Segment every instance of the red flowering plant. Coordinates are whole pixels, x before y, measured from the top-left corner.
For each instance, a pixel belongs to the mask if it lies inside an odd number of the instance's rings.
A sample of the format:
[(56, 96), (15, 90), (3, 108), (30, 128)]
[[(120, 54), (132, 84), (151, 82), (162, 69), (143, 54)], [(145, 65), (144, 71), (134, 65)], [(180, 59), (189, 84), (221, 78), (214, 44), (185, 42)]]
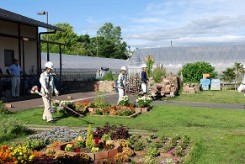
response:
[(76, 111), (85, 112), (87, 112), (87, 110), (91, 103), (88, 99), (85, 99), (81, 101), (75, 103), (75, 107)]

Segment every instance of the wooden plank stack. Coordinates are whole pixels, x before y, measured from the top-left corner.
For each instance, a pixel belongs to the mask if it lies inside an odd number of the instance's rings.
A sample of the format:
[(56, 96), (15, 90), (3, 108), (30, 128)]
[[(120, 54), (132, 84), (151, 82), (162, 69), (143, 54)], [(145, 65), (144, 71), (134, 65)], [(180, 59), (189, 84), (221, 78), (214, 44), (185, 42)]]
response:
[(200, 92), (200, 87), (199, 83), (184, 83), (183, 85), (183, 89), (182, 94), (194, 94), (198, 92), (199, 90)]

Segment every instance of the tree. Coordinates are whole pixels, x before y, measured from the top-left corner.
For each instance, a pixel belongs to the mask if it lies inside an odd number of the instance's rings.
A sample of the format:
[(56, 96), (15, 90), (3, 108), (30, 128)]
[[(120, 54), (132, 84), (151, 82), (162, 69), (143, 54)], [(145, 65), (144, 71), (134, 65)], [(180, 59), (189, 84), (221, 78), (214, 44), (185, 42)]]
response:
[[(104, 37), (104, 42), (105, 40), (106, 44), (98, 45), (100, 48), (101, 52), (100, 52), (102, 56), (113, 58), (122, 59), (127, 59), (127, 48), (126, 50), (127, 45), (126, 42), (122, 41), (121, 34), (121, 28), (118, 26), (114, 27), (112, 23), (106, 23), (97, 31), (97, 35), (100, 37)], [(110, 54), (103, 54), (103, 52), (107, 52), (110, 51)], [(111, 50), (104, 50), (109, 47), (113, 49)]]
[[(97, 31), (98, 36), (90, 38), (91, 37), (87, 34), (78, 36), (74, 31), (72, 26), (66, 23), (61, 23), (54, 25), (64, 30), (64, 32), (57, 31), (56, 33), (52, 34), (48, 34), (42, 35), (42, 39), (51, 41), (56, 42), (64, 43), (66, 48), (62, 50), (62, 53), (67, 54), (79, 55), (94, 56), (111, 58), (126, 59), (127, 59), (127, 52), (126, 48), (127, 46), (126, 42), (122, 41), (121, 34), (121, 28), (118, 26), (114, 27), (112, 23), (107, 23), (103, 26)], [(57, 53), (59, 52), (59, 48), (57, 45), (49, 44), (49, 52), (53, 53)], [(42, 43), (42, 52), (47, 52), (47, 48), (46, 43)]]
[(240, 63), (235, 63), (233, 67), (235, 72), (235, 91), (237, 88), (237, 81), (239, 77), (242, 73), (243, 69), (243, 65)]
[(215, 68), (208, 63), (206, 62), (198, 62), (194, 63), (188, 63), (183, 66), (182, 70), (180, 70), (182, 73), (184, 83), (185, 82), (198, 82), (203, 78), (203, 74), (210, 74), (210, 78), (215, 78), (217, 75), (217, 71), (216, 73)]
[(227, 68), (224, 72), (223, 70), (222, 78), (225, 82), (226, 81), (230, 82), (231, 85), (231, 82), (235, 79), (236, 75), (235, 72), (235, 68), (234, 67), (232, 68)]
[[(86, 45), (85, 43), (89, 42), (89, 35), (84, 35), (78, 36), (74, 31), (72, 26), (66, 23), (61, 23), (54, 25), (56, 26), (64, 30), (65, 31), (58, 31), (54, 34), (46, 34), (42, 36), (43, 41), (44, 40), (47, 40), (55, 42), (64, 43), (65, 45), (65, 49), (62, 50), (62, 53), (68, 54), (79, 55), (86, 55), (87, 53)], [(57, 53), (59, 52), (59, 48), (58, 46), (53, 44), (49, 44), (49, 51), (53, 53)], [(42, 43), (42, 52), (47, 52), (47, 48), (46, 43)]]
[(102, 36), (108, 40), (112, 41), (118, 44), (121, 43), (122, 38), (121, 37), (121, 28), (118, 26), (114, 27), (112, 23), (105, 23), (97, 32), (97, 34), (98, 36)]
[(114, 46), (111, 42), (107, 40), (104, 37), (98, 36), (97, 37), (91, 38), (90, 43), (88, 46), (89, 52), (89, 56), (104, 57), (108, 58), (112, 58), (111, 54), (115, 53), (114, 52)]

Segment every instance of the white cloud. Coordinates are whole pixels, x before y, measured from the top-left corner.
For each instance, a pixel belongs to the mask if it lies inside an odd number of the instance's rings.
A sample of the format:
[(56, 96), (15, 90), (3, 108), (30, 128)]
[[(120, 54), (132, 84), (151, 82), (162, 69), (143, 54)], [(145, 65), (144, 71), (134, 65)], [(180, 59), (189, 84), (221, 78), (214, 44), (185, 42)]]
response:
[(149, 18), (145, 17), (147, 18), (133, 19), (132, 18), (132, 22), (135, 23), (144, 23), (142, 24), (146, 23), (144, 24), (151, 23), (158, 23), (162, 20), (158, 18)]
[(92, 24), (96, 23), (96, 20), (94, 18), (90, 17), (89, 17), (85, 19), (87, 20), (86, 21), (89, 23), (93, 23)]
[[(141, 13), (141, 15), (132, 19), (139, 20), (148, 20), (144, 18), (150, 18), (153, 20), (158, 20), (153, 24), (146, 24), (142, 27), (139, 22), (134, 22), (128, 26), (124, 37), (130, 46), (141, 47), (148, 46), (146, 47), (169, 46), (171, 40), (174, 40), (179, 46), (191, 45), (219, 43), (221, 44), (230, 42), (232, 43), (239, 42), (245, 42), (244, 35), (245, 37), (245, 18), (244, 11), (245, 1), (241, 0), (236, 0), (232, 1), (226, 0), (205, 0), (207, 1), (199, 0), (184, 0), (180, 1), (167, 1), (157, 4), (152, 3), (147, 5), (145, 11), (145, 15)], [(146, 41), (141, 44), (137, 43), (140, 39)]]

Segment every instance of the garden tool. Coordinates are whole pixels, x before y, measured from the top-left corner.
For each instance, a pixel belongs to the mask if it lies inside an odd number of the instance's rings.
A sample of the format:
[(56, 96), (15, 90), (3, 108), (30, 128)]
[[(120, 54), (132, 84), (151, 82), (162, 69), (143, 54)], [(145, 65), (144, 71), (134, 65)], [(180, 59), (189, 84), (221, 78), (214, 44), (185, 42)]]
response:
[[(31, 94), (37, 94), (41, 96), (42, 97), (47, 96), (47, 95), (42, 93), (38, 91), (38, 86), (33, 86), (31, 90), (30, 91)], [(77, 112), (65, 105), (61, 105), (61, 106), (75, 114), (81, 117), (85, 116)], [(46, 97), (53, 102), (55, 100), (50, 98), (50, 97)]]

